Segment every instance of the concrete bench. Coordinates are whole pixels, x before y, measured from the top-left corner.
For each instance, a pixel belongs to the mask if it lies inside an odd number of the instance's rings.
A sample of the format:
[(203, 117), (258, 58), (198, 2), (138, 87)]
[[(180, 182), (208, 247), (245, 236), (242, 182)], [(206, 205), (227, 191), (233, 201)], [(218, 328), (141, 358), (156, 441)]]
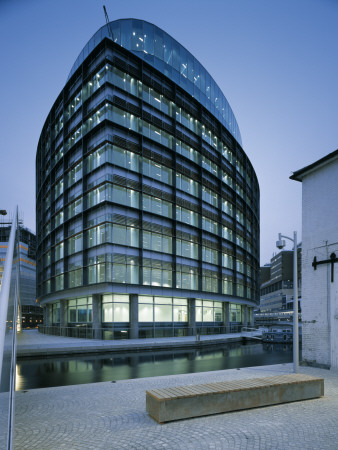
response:
[(182, 386), (146, 391), (146, 410), (151, 417), (161, 424), (170, 421), (239, 410), (309, 399), (316, 398), (324, 395), (324, 379), (302, 374), (287, 374), (287, 375), (219, 382), (206, 384)]

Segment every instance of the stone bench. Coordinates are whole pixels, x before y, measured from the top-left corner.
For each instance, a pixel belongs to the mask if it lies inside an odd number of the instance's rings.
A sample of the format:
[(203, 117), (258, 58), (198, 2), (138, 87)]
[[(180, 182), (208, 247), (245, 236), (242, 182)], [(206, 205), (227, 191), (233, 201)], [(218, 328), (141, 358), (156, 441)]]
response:
[(289, 374), (285, 375), (260, 378), (244, 379), (233, 381), (218, 382), (206, 384), (182, 386), (146, 391), (146, 410), (151, 417), (161, 424), (170, 421), (239, 410), (309, 399), (320, 397), (324, 395), (324, 379), (302, 374)]

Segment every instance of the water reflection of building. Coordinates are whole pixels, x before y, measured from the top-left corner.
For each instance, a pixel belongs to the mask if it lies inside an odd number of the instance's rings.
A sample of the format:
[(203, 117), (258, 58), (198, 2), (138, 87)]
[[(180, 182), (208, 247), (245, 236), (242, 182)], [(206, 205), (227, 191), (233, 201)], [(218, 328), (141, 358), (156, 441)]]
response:
[(231, 326), (252, 323), (252, 309), (258, 302), (259, 214), (259, 187), (254, 170), (242, 148), (238, 125), (228, 102), (210, 75), (188, 51), (166, 33), (153, 25), (139, 20), (124, 19), (101, 28), (86, 45), (73, 66), (66, 84), (52, 108), (41, 133), (37, 154), (38, 297), (44, 308), (46, 325), (55, 326), (56, 332), (77, 327), (87, 336), (87, 329), (93, 330), (96, 337), (113, 337), (135, 337), (183, 335), (194, 333), (203, 325), (211, 332), (229, 331)]
[(234, 342), (197, 349), (189, 348), (170, 350), (153, 350), (146, 352), (127, 352), (120, 355), (113, 352), (106, 354), (97, 354), (77, 356), (56, 356), (45, 359), (39, 358), (19, 359), (17, 366), (17, 376), (16, 385), (18, 390), (64, 385), (68, 385), (106, 381), (116, 382), (117, 380), (178, 374), (230, 369), (235, 368), (287, 363), (292, 360), (292, 347), (286, 344), (262, 343), (249, 342), (244, 345), (238, 342)]
[[(29, 230), (19, 225), (19, 239), (20, 285), (20, 310), (23, 328), (34, 327), (41, 324), (43, 320), (43, 310), (36, 302), (36, 236)], [(11, 226), (7, 224), (0, 224), (0, 286), (1, 288), (2, 277), (6, 256)]]

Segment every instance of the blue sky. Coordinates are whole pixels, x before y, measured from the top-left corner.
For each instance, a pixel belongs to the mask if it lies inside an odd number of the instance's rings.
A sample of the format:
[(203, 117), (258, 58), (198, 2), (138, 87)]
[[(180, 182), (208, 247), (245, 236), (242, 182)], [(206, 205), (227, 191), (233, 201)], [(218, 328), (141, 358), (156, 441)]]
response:
[(63, 87), (72, 66), (83, 46), (105, 21), (102, 5), (106, 5), (110, 20), (131, 17), (147, 20), (162, 28), (180, 42), (206, 67), (226, 96), (235, 114), (242, 134), (243, 146), (255, 169), (259, 180), (261, 193), (261, 264), (268, 262), (275, 251), (275, 242), (279, 231), (290, 236), (296, 229), (301, 239), (301, 184), (288, 179), (291, 173), (313, 162), (338, 148), (338, 32), (338, 0), (171, 0), (167, 2), (160, 0), (129, 1), (105, 0), (0, 0), (0, 34), (2, 66), (0, 72), (0, 123), (1, 175), (0, 179), (1, 209), (13, 211), (17, 203), (26, 226), (35, 231), (35, 153), (42, 126), (53, 103)]

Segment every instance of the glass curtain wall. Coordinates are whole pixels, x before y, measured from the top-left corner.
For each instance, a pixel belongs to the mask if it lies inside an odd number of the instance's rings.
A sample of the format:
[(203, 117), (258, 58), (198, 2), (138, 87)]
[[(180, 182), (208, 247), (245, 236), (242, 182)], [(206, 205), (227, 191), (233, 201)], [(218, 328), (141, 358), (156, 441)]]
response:
[[(93, 318), (90, 300), (92, 293), (105, 294), (102, 301), (102, 323), (110, 336), (124, 336), (130, 325), (128, 293), (143, 294), (139, 298), (139, 329), (153, 334), (185, 333), (188, 328), (188, 298), (197, 298), (196, 319), (201, 326), (212, 327), (223, 322), (222, 303), (205, 299), (212, 298), (250, 303), (257, 300), (259, 241), (259, 188), (253, 168), (240, 145), (240, 137), (235, 118), (225, 98), (212, 78), (193, 56), (168, 35), (153, 25), (141, 21), (123, 20), (112, 23), (118, 40), (105, 39), (106, 28), (102, 27), (76, 62), (70, 78), (54, 104), (42, 130), (36, 159), (37, 163), (38, 299), (50, 304), (50, 324), (60, 326), (64, 320), (62, 299), (68, 300), (67, 321), (77, 327), (89, 325)], [(236, 321), (242, 317), (235, 307), (231, 312)]]

